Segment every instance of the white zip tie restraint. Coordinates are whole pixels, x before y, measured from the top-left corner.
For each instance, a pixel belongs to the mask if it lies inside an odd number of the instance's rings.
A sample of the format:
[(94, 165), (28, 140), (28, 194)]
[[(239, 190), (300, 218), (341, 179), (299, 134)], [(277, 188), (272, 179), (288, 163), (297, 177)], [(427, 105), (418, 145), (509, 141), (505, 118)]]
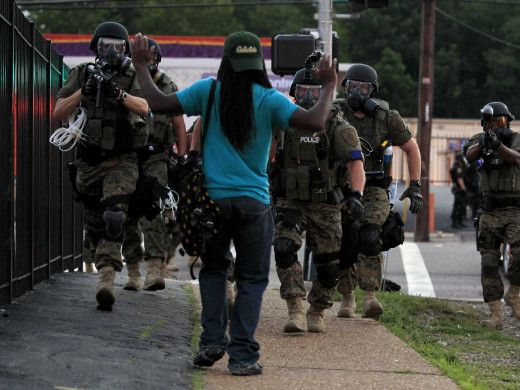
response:
[[(82, 132), (87, 122), (87, 111), (81, 107), (77, 107), (68, 118), (69, 127), (67, 128), (63, 127), (56, 130), (49, 139), (49, 142), (57, 147), (64, 152), (71, 150), (75, 146), (78, 141), (84, 141), (88, 136)], [(72, 142), (72, 144), (67, 148), (65, 146)]]
[(170, 189), (169, 193), (168, 194), (168, 198), (164, 200), (160, 199), (160, 206), (161, 210), (168, 209), (172, 209), (173, 211), (177, 211), (179, 199), (179, 194), (174, 191)]

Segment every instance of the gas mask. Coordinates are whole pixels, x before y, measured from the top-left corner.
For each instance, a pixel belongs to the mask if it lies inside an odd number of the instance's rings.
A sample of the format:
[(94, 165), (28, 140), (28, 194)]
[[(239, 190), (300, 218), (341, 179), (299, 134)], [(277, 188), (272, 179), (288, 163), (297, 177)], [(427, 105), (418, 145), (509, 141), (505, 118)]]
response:
[(154, 77), (158, 70), (158, 65), (160, 61), (158, 60), (158, 56), (156, 55), (154, 55), (154, 60), (153, 64), (148, 62), (147, 67), (152, 78)]
[(313, 85), (297, 84), (295, 90), (295, 99), (297, 104), (301, 107), (307, 110), (314, 106), (318, 100), (321, 92), (321, 85)]
[(126, 49), (126, 41), (114, 38), (100, 37), (98, 41), (97, 48), (98, 49), (97, 56), (100, 61), (105, 61), (112, 70), (118, 68), (124, 56), (124, 53)]
[(359, 111), (363, 112), (366, 116), (373, 117), (379, 105), (374, 99), (370, 99), (373, 89), (373, 85), (370, 83), (351, 80), (347, 80), (345, 87), (345, 96), (348, 104), (354, 112)]

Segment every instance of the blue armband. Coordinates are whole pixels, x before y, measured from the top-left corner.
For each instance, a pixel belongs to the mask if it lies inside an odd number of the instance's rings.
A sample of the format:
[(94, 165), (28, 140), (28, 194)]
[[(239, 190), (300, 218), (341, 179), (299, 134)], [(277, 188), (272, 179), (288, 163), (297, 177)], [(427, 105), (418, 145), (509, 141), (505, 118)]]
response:
[(358, 150), (348, 153), (350, 154), (350, 158), (351, 160), (355, 160), (362, 159), (362, 152)]

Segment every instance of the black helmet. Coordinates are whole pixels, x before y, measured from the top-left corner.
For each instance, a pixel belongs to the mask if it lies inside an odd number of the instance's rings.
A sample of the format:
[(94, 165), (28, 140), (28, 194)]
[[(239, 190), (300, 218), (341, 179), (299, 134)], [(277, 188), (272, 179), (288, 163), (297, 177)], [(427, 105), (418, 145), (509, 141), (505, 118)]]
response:
[(491, 102), (487, 104), (486, 105), (486, 106), (490, 106), (493, 110), (493, 117), (498, 116), (506, 116), (508, 119), (508, 123), (515, 119), (514, 115), (512, 115), (505, 104), (501, 102)]
[(148, 43), (148, 47), (154, 46), (154, 53), (157, 57), (157, 63), (161, 62), (162, 56), (159, 44), (153, 39), (151, 38), (147, 38)]
[(93, 52), (97, 52), (97, 42), (100, 37), (107, 37), (120, 39), (125, 40), (126, 44), (125, 54), (129, 54), (130, 50), (129, 35), (127, 29), (122, 25), (118, 23), (114, 22), (105, 22), (98, 25), (92, 37), (90, 44), (90, 48)]
[(297, 84), (320, 85), (322, 84), (319, 81), (316, 77), (316, 73), (315, 68), (311, 68), (310, 79), (306, 79), (305, 76), (306, 68), (305, 68), (298, 70), (294, 76), (292, 83), (290, 88), (289, 95), (293, 97), (295, 96), (295, 88)]
[(352, 80), (371, 83), (374, 87), (376, 93), (378, 90), (377, 73), (371, 66), (364, 64), (352, 64), (348, 69), (342, 81), (341, 86), (345, 87), (347, 80)]

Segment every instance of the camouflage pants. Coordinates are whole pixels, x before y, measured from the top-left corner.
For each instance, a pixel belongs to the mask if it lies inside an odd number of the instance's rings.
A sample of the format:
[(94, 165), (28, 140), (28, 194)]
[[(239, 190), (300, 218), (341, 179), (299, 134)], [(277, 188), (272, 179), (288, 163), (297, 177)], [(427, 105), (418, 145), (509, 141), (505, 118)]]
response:
[[(151, 222), (143, 216), (137, 220), (129, 220), (125, 229), (125, 236), (122, 251), (124, 257), (127, 264), (137, 263), (144, 259), (160, 258), (163, 263), (166, 258), (165, 242), (166, 228), (164, 219), (159, 212)], [(150, 156), (147, 161), (143, 163), (140, 175), (157, 178), (158, 182), (165, 186), (168, 184), (168, 157), (163, 153)], [(141, 245), (142, 237), (144, 238), (144, 251)]]
[[(481, 210), (480, 215), (478, 233), (479, 241), (487, 241), (493, 238), (497, 241), (508, 242), (511, 246), (511, 253), (512, 257), (510, 266), (507, 271), (506, 276), (511, 284), (520, 285), (520, 209), (516, 207), (505, 207), (507, 208), (497, 209), (491, 212)], [(488, 249), (480, 248), (479, 251), (481, 255), (481, 281), (483, 289), (483, 297), (485, 302), (489, 302), (501, 299), (504, 293), (504, 288), (499, 269), (499, 263), (501, 255), (500, 249)], [(494, 246), (492, 245), (483, 245), (486, 246)]]
[[(342, 294), (347, 294), (355, 288), (358, 283), (361, 289), (367, 291), (376, 291), (380, 289), (382, 281), (383, 257), (381, 253), (371, 256), (359, 252), (357, 262), (349, 269), (340, 272), (340, 277), (338, 287), (338, 291)], [(388, 217), (390, 211), (389, 198), (386, 190), (378, 187), (365, 187), (362, 201), (364, 208), (364, 213), (362, 218), (354, 224), (357, 227), (370, 223), (379, 225), (380, 229)]]
[(80, 194), (92, 199), (99, 199), (99, 202), (83, 202), (85, 234), (95, 248), (95, 261), (97, 269), (107, 266), (112, 266), (118, 271), (122, 270), (121, 242), (112, 241), (102, 236), (105, 223), (102, 218), (104, 210), (111, 208), (120, 210), (126, 213), (130, 196), (135, 190), (138, 173), (137, 154), (132, 152), (110, 158), (95, 166), (91, 166), (83, 162), (78, 162), (76, 182)]
[[(323, 255), (329, 255), (329, 261), (316, 264), (316, 268), (323, 267), (332, 271), (339, 269), (339, 253), (342, 235), (341, 222), (341, 207), (318, 203), (310, 203), (281, 199), (276, 202), (276, 209), (278, 213), (285, 209), (297, 209), (301, 211), (301, 231), (306, 230), (306, 243), (315, 256)], [(281, 285), (280, 292), (282, 300), (297, 297), (303, 297), (307, 294), (304, 285), (302, 265), (299, 260), (288, 267), (284, 268), (277, 266), (277, 272)], [(330, 308), (333, 302), (332, 298), (334, 294), (337, 282), (331, 287), (324, 286), (319, 277), (320, 272), (318, 269), (318, 275), (307, 298), (310, 304), (323, 308)], [(293, 226), (287, 226), (281, 219), (277, 217), (274, 236), (274, 240), (282, 237), (290, 239), (294, 242), (296, 253), (302, 245), (301, 233)]]

